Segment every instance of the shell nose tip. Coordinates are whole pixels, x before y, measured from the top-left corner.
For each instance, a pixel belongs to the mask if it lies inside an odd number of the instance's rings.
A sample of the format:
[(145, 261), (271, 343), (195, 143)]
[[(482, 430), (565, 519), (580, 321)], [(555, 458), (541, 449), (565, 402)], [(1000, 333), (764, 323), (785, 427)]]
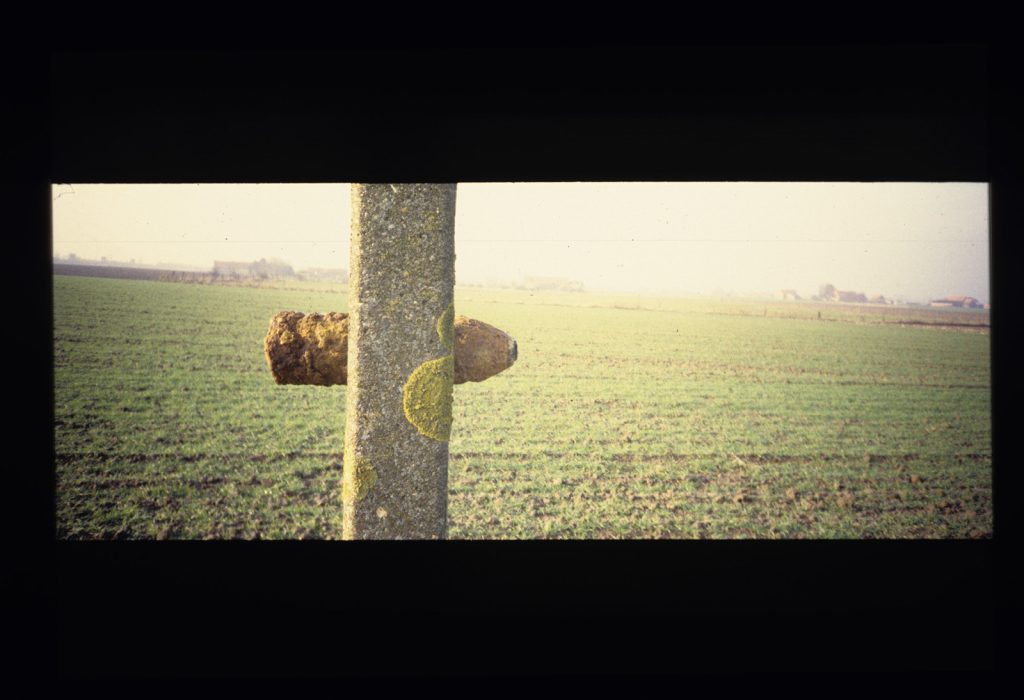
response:
[(517, 360), (517, 342), (513, 339), (509, 353), (509, 363), (510, 365)]

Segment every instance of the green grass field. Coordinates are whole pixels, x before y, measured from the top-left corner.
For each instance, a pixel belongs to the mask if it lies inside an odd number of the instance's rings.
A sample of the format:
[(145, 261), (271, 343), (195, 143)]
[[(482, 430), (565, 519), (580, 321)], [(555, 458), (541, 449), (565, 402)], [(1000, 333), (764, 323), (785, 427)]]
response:
[[(935, 538), (992, 536), (990, 345), (987, 328), (906, 326), (898, 323), (988, 323), (988, 313), (773, 302), (715, 301), (457, 288), (456, 311), (501, 327), (519, 340), (519, 361), (487, 382), (456, 386), (449, 478), (450, 538)], [(60, 538), (340, 538), (345, 387), (275, 386), (261, 353), (269, 318), (278, 311), (347, 311), (341, 286), (291, 283), (249, 287), (57, 276), (54, 280), (55, 420), (57, 533)]]

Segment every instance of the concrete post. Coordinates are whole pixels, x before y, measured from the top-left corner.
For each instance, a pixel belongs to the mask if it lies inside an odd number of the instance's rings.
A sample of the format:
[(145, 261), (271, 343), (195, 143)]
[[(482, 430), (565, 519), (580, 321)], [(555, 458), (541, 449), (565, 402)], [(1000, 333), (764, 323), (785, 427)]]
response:
[(453, 353), (454, 223), (456, 192), (455, 184), (353, 184), (350, 265), (346, 422), (343, 479), (343, 539), (444, 539), (447, 531), (447, 480), (448, 442), (452, 421)]

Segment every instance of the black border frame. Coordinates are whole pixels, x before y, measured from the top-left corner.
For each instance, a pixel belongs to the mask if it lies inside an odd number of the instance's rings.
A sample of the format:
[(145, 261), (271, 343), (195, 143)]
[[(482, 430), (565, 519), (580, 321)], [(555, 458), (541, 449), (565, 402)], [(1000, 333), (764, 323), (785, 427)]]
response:
[[(1016, 476), (1004, 466), (1010, 429), (1005, 296), (1018, 221), (1020, 95), (1012, 68), (1017, 51), (1004, 42), (775, 43), (734, 41), (694, 46), (549, 49), (352, 49), (340, 52), (33, 52), (19, 84), (23, 139), (14, 144), (31, 176), (14, 182), (33, 205), (19, 251), (27, 262), (16, 279), (44, 305), (29, 322), (38, 339), (25, 377), (50, 377), (50, 406), (36, 381), (25, 381), (25, 429), (50, 446), (19, 469), (25, 507), (18, 588), (25, 656), (64, 677), (119, 675), (560, 673), (756, 669), (988, 669), (1011, 653), (994, 636), (1019, 624), (1020, 606), (1006, 554), (1017, 533), (1010, 505)], [(49, 182), (310, 181), (713, 180), (988, 180), (992, 205), (993, 395), (996, 530), (993, 541), (887, 542), (474, 542), (343, 545), (336, 543), (78, 543), (54, 541), (52, 460), (52, 347), (49, 220)]]

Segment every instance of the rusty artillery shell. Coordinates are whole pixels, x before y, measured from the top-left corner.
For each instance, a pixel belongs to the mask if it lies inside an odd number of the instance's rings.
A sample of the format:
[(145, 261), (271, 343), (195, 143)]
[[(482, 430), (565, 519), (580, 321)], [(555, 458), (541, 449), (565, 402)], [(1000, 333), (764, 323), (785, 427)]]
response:
[[(305, 314), (286, 310), (271, 318), (264, 344), (265, 357), (276, 383), (329, 386), (347, 383), (348, 314), (338, 312)], [(511, 366), (517, 358), (517, 343), (508, 334), (488, 324), (459, 315), (454, 318), (454, 383), (478, 382), (495, 375)]]
[(517, 344), (515, 340), (502, 331), (486, 323), (460, 315), (454, 319), (455, 346), (454, 351), (454, 383), (458, 384), (468, 381), (481, 382), (509, 367), (517, 360)]
[(271, 320), (264, 344), (265, 356), (274, 378), (278, 384), (308, 384), (326, 386), (347, 383), (348, 315), (344, 313), (306, 314), (298, 312), (286, 311), (277, 314)]

